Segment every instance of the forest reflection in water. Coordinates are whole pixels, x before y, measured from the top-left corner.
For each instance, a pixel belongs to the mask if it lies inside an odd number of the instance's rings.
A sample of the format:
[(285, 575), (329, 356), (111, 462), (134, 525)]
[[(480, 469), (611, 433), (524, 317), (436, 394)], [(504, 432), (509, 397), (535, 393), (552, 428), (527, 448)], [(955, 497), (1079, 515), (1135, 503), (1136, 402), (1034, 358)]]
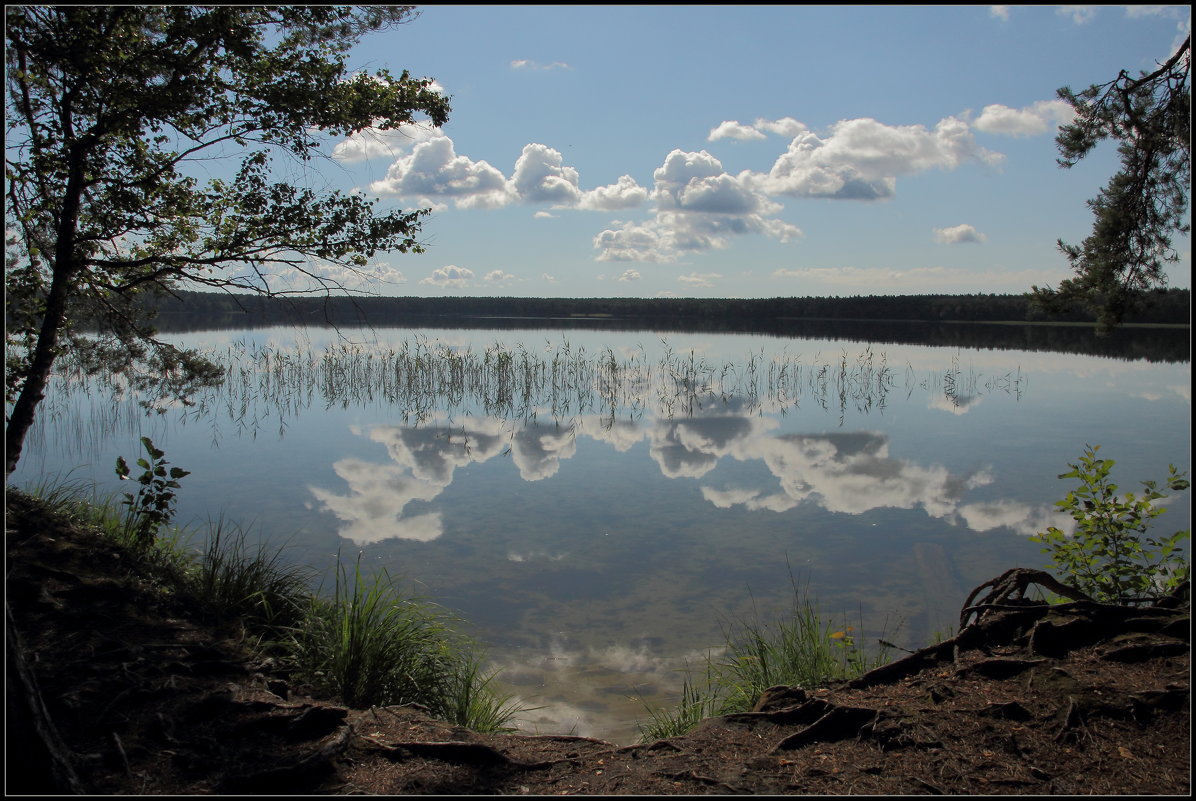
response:
[(1057, 521), (1052, 504), (1065, 491), (1055, 478), (1090, 440), (1128, 467), (1127, 484), (1190, 458), (1177, 435), (1190, 420), (1189, 365), (1080, 356), (719, 335), (380, 331), (376, 341), (348, 343), (339, 335), (269, 330), (195, 334), (229, 370), (227, 382), (184, 405), (147, 413), (115, 378), (61, 372), (31, 446), (27, 475), (86, 463), (93, 479), (115, 485), (110, 465), (145, 433), (186, 470), (179, 519), (229, 518), (255, 523), (262, 536), (287, 540), (296, 559), (323, 568), (345, 547), (363, 551), (367, 563), (410, 578), (423, 594), (463, 614), (505, 670), (504, 680), (532, 705), (546, 705), (528, 728), (628, 738), (645, 709), (634, 697), (664, 704), (681, 681), (675, 670), (720, 641), (722, 623), (731, 616), (786, 607), (792, 565), (831, 614), (852, 614), (861, 629), (912, 647), (948, 630), (967, 589), (1015, 564), (1039, 566), (1043, 559), (1024, 536)]

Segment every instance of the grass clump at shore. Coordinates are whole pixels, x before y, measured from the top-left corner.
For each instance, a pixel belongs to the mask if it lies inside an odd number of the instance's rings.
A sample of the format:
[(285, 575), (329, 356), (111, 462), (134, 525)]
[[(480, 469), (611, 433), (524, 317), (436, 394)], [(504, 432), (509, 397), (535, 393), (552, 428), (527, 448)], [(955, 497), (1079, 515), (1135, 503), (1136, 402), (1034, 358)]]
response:
[(705, 718), (750, 711), (765, 690), (772, 686), (785, 685), (807, 688), (821, 687), (832, 681), (852, 678), (889, 661), (888, 649), (883, 645), (873, 653), (863, 649), (852, 626), (835, 627), (822, 621), (816, 605), (806, 590), (794, 584), (792, 602), (787, 614), (768, 622), (761, 620), (760, 615), (732, 620), (724, 630), (725, 646), (708, 655), (704, 668), (696, 678), (691, 671), (684, 680), (680, 698), (675, 707), (663, 709), (649, 708), (650, 718), (639, 724), (642, 741), (647, 742), (685, 734)]
[(434, 715), (478, 731), (507, 731), (510, 718), (520, 710), (492, 689), (493, 674), (484, 674), (476, 646), (455, 631), (456, 621), (430, 602), (403, 596), (385, 570), (369, 578), (362, 574), (359, 555), (351, 573), (339, 559), (335, 570), (336, 582), (331, 598), (312, 596), (306, 613), (287, 639), (287, 647), (301, 679), (355, 707), (418, 703), (430, 709)]
[[(100, 497), (85, 483), (58, 480), (28, 487), (22, 493), (39, 504), (47, 517), (95, 531), (131, 555), (138, 578), (171, 595), (206, 621), (237, 625), (258, 650), (286, 664), (296, 678), (317, 692), (357, 708), (417, 702), (448, 722), (482, 732), (512, 731), (511, 720), (523, 709), (493, 687), (494, 673), (486, 673), (480, 647), (454, 629), (461, 623), (430, 602), (402, 595), (389, 575), (363, 576), (359, 560), (351, 573), (338, 561), (335, 586), (330, 598), (312, 590), (310, 570), (284, 562), (283, 549), (249, 544), (246, 532), (221, 520), (210, 525), (202, 547), (192, 546), (200, 532), (163, 526), (150, 539), (130, 524), (129, 515), (116, 496)], [(6, 486), (6, 492), (22, 492)]]

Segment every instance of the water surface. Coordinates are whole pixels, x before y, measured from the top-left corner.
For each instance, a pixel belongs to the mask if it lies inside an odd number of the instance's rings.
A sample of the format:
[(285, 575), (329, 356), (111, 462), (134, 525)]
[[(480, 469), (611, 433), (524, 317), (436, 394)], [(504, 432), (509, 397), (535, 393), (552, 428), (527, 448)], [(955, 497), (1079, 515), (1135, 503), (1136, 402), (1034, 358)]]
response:
[[(149, 412), (97, 384), (63, 379), (47, 401), (14, 481), (65, 471), (116, 492), (115, 458), (137, 456), (138, 437), (148, 434), (174, 464), (189, 470), (180, 497), (180, 522), (225, 517), (252, 525), (257, 536), (288, 543), (288, 557), (326, 571), (339, 553), (405, 577), (413, 590), (461, 614), (503, 671), (506, 687), (537, 709), (522, 722), (530, 732), (569, 732), (631, 742), (646, 704), (671, 705), (684, 664), (698, 665), (732, 619), (786, 609), (795, 580), (810, 589), (827, 617), (911, 648), (952, 633), (966, 592), (1012, 566), (1043, 567), (1044, 557), (1027, 536), (1060, 522), (1053, 505), (1069, 488), (1056, 477), (1091, 443), (1119, 463), (1114, 474), (1126, 490), (1190, 462), (1190, 363), (1008, 349), (1000, 350), (748, 334), (432, 329), (341, 332), (268, 328), (178, 334), (178, 341), (209, 348), (234, 367), (224, 388), (196, 398), (196, 405)], [(1186, 495), (1159, 522), (1171, 530), (1188, 525)]]

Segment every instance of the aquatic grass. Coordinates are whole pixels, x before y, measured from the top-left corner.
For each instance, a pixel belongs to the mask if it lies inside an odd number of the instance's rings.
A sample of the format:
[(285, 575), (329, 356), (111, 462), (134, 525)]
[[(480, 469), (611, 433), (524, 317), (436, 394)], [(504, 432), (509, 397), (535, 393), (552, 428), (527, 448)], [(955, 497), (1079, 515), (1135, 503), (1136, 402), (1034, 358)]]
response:
[(457, 622), (431, 602), (402, 595), (385, 569), (368, 578), (362, 572), (360, 554), (351, 573), (339, 559), (334, 571), (335, 585), (330, 599), (313, 595), (305, 617), (289, 638), (290, 659), (298, 675), (318, 691), (332, 694), (351, 707), (421, 704), (440, 718), (481, 731), (501, 730), (520, 709), (492, 688), (493, 674), (483, 674), (476, 645), (453, 630)]
[(299, 624), (310, 596), (310, 570), (301, 566), (287, 564), (282, 560), (284, 545), (268, 548), (263, 541), (251, 548), (247, 543), (247, 532), (221, 518), (209, 524), (209, 534), (205, 545), (187, 574), (185, 589), (205, 616), (219, 620), (238, 619), (255, 631), (272, 632)]
[(703, 674), (704, 686), (700, 687), (694, 684), (691, 676), (687, 675), (683, 680), (680, 698), (673, 708), (657, 708), (644, 704), (651, 717), (637, 723), (643, 743), (682, 735), (690, 731), (705, 719), (723, 714), (724, 704), (722, 688), (716, 684), (715, 678), (717, 674), (708, 655), (706, 668)]
[(752, 616), (730, 620), (724, 627), (725, 644), (718, 657), (708, 656), (699, 684), (688, 670), (683, 682), (680, 701), (670, 709), (648, 709), (651, 718), (638, 724), (644, 742), (685, 733), (706, 717), (749, 711), (768, 687), (781, 685), (816, 688), (833, 681), (855, 677), (889, 661), (889, 647), (886, 641), (878, 639), (879, 647), (870, 653), (861, 646), (854, 626), (834, 626), (824, 622), (806, 587), (794, 583), (791, 604), (786, 614), (765, 622), (755, 609)]
[(514, 695), (501, 692), (493, 685), (499, 674), (498, 670), (486, 672), (476, 646), (472, 649), (462, 651), (446, 684), (446, 691), (443, 696), (441, 714), (445, 719), (478, 732), (512, 732), (518, 729), (511, 723), (518, 714), (541, 708), (525, 706), (514, 701)]

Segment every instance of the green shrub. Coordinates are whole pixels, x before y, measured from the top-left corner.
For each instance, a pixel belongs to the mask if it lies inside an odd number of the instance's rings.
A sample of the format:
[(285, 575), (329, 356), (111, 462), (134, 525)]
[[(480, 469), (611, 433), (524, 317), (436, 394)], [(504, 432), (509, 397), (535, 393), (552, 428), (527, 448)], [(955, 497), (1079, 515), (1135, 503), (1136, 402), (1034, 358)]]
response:
[[(1099, 446), (1087, 446), (1078, 464), (1069, 464), (1072, 470), (1058, 477), (1079, 479), (1081, 484), (1055, 505), (1069, 513), (1076, 523), (1074, 532), (1068, 534), (1054, 526), (1030, 539), (1045, 545), (1042, 551), (1052, 557), (1049, 567), (1057, 572), (1060, 579), (1071, 584), (1097, 601), (1122, 604), (1152, 600), (1168, 593), (1188, 577), (1190, 566), (1181, 551), (1180, 542), (1190, 537), (1190, 530), (1178, 531), (1169, 536), (1151, 536), (1146, 533), (1152, 521), (1167, 510), (1155, 502), (1168, 497), (1159, 489), (1157, 481), (1142, 481), (1144, 491), (1137, 495), (1128, 491), (1124, 497), (1117, 495), (1118, 485), (1109, 480), (1114, 460), (1098, 458)], [(1190, 481), (1171, 464), (1165, 490), (1176, 492), (1189, 489)]]
[[(141, 437), (141, 442), (149, 458), (138, 458), (136, 464), (144, 470), (135, 480), (141, 485), (136, 495), (125, 493), (123, 504), (128, 507), (125, 525), (125, 533), (136, 548), (146, 551), (152, 544), (157, 534), (175, 515), (175, 490), (180, 488), (178, 480), (191, 473), (176, 467), (167, 468), (164, 452), (156, 448), (149, 437)], [(132, 480), (130, 469), (122, 456), (116, 459), (116, 473), (121, 480)]]

